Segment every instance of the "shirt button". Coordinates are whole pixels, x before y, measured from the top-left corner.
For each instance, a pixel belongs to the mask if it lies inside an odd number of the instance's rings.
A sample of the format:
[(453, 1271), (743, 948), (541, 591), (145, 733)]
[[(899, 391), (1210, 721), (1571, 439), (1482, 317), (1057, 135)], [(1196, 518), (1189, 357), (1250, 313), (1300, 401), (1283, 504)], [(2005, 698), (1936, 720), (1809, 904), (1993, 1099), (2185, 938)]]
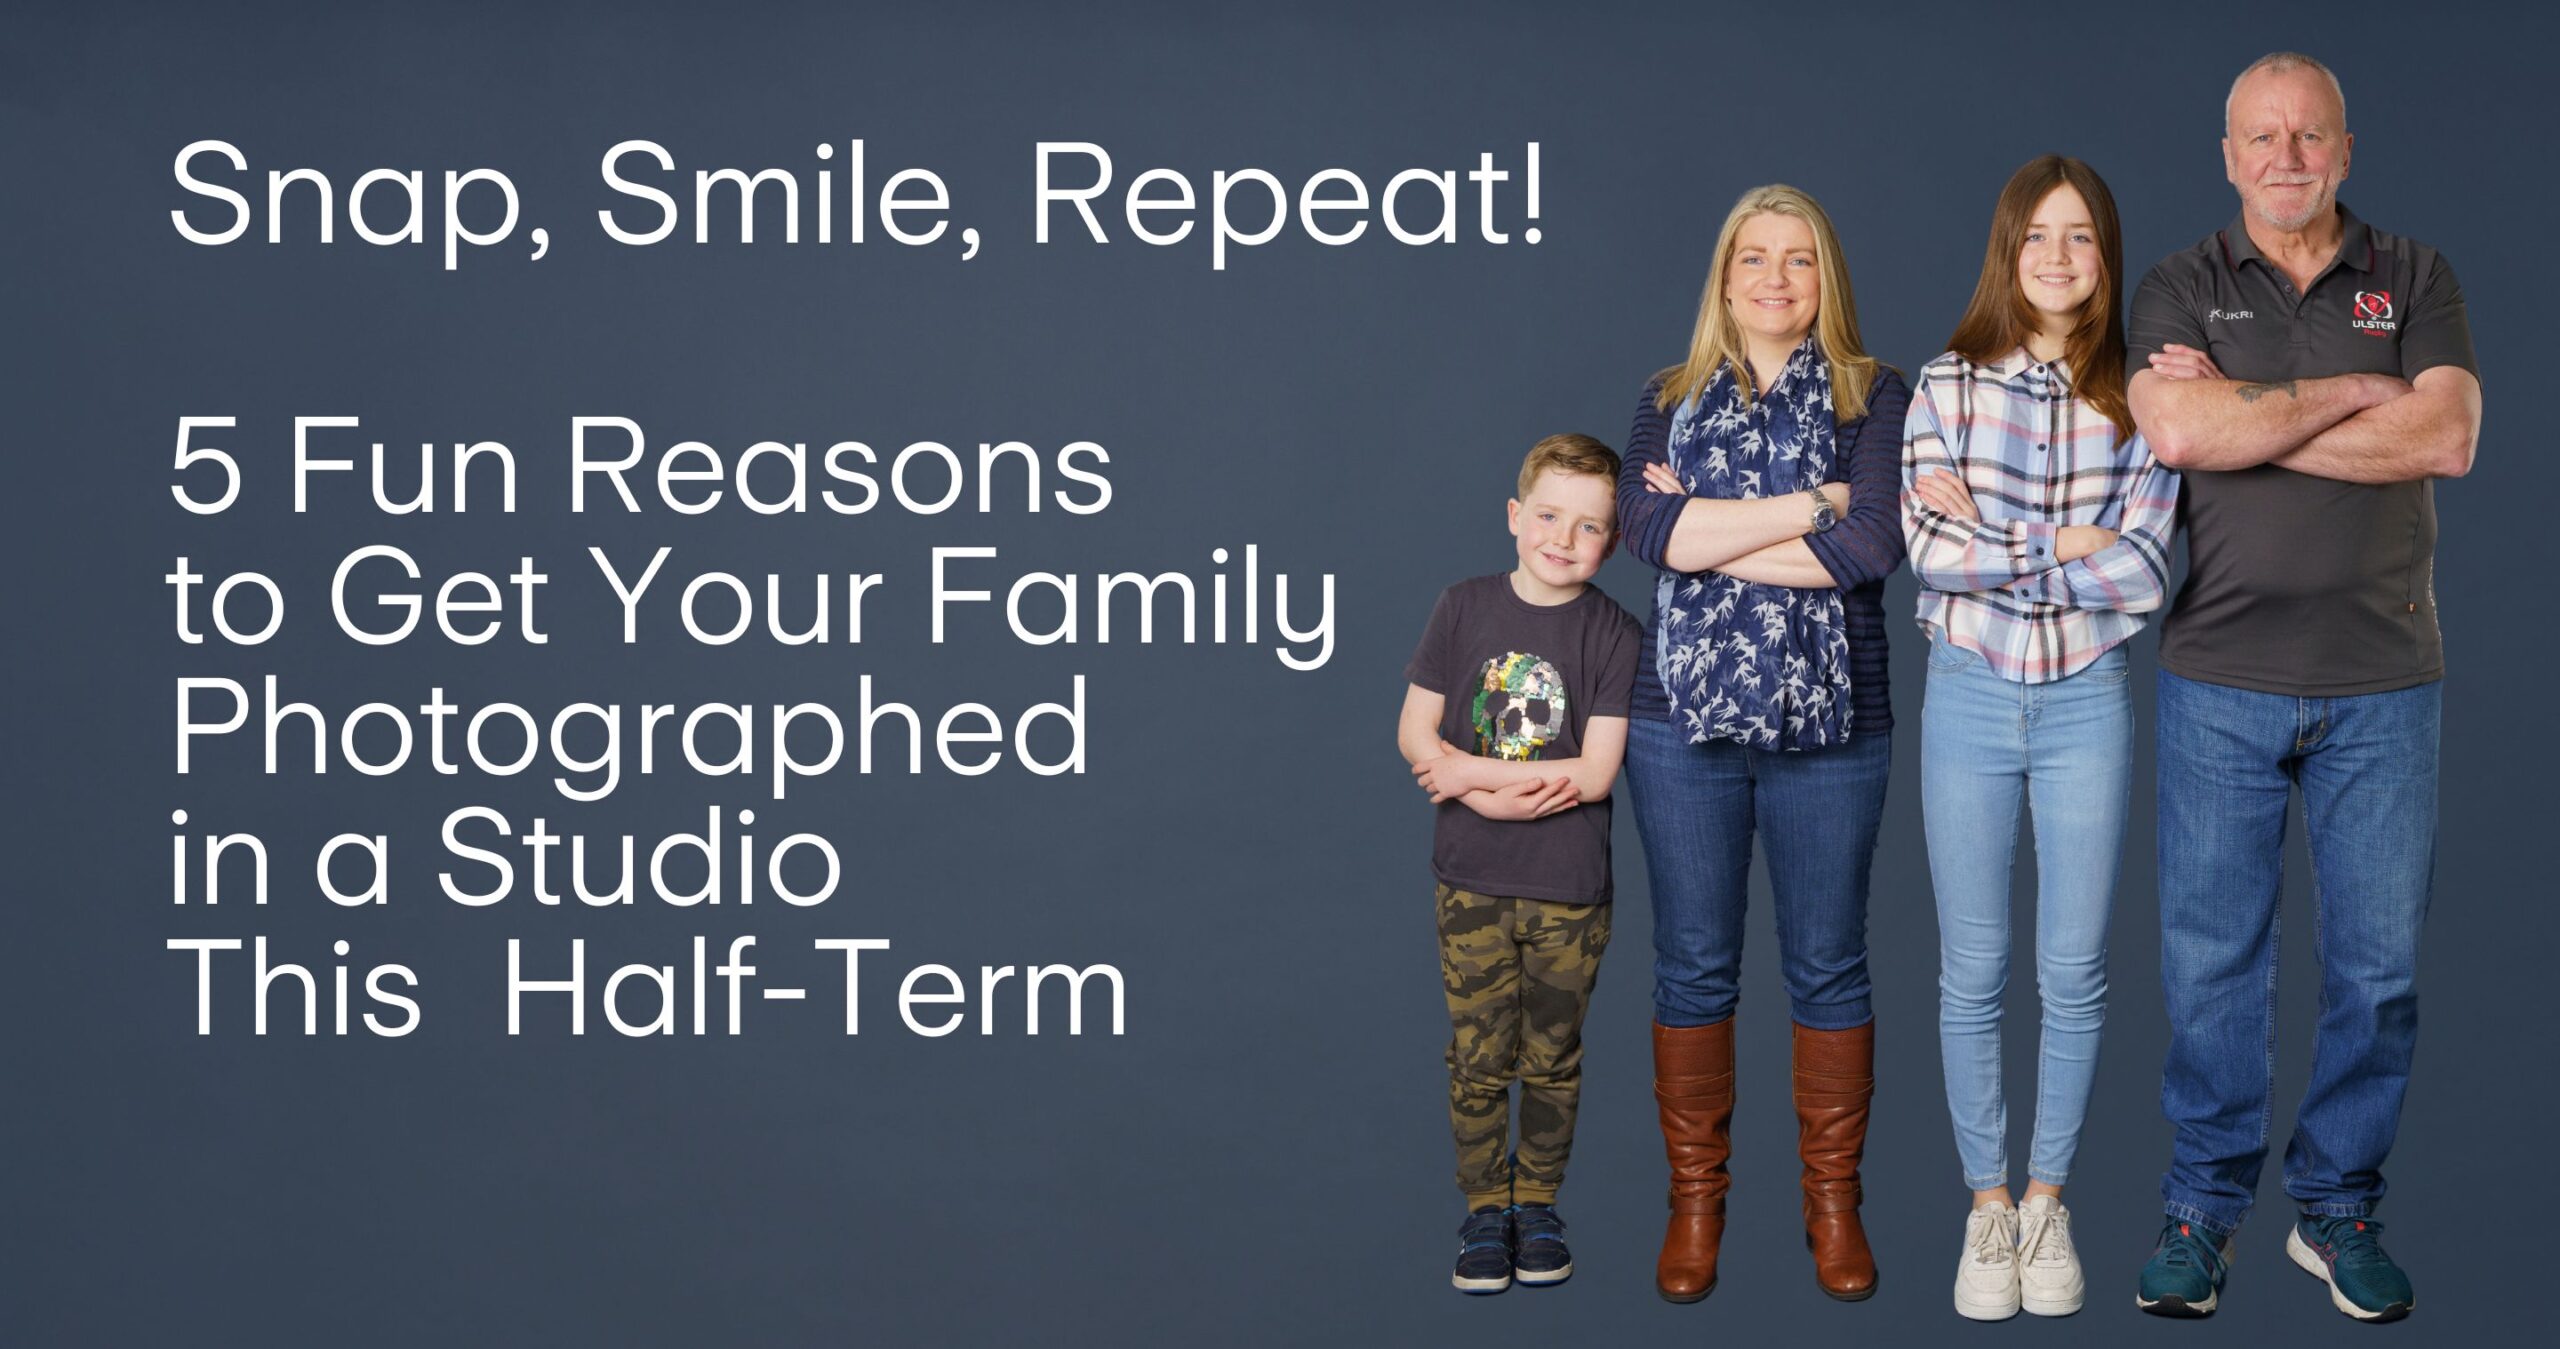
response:
[(2047, 445), (2043, 443), (2039, 443), (2036, 448), (2040, 452), (2047, 450)]

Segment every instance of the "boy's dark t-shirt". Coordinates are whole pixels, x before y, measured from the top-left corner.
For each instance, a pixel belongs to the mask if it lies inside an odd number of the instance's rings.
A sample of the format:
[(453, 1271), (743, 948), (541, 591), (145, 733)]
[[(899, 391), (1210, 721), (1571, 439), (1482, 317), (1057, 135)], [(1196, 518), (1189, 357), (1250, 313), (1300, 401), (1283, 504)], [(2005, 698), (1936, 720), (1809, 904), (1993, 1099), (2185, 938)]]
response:
[[(1590, 717), (1625, 717), (1643, 645), (1641, 625), (1595, 586), (1562, 605), (1535, 606), (1517, 596), (1506, 573), (1457, 582), (1441, 594), (1405, 674), (1411, 684), (1445, 697), (1440, 737), (1468, 753), (1517, 761), (1563, 760), (1579, 756)], [(1611, 900), (1610, 800), (1589, 802), (1535, 821), (1490, 821), (1454, 799), (1439, 805), (1432, 864), (1441, 883), (1478, 893), (1570, 903), (1596, 903)]]

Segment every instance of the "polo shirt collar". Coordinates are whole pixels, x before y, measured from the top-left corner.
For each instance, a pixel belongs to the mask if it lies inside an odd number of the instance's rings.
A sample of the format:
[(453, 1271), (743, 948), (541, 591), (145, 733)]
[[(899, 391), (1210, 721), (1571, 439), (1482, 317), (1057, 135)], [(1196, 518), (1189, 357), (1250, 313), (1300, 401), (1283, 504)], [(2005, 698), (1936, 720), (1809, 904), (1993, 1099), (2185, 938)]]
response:
[[(2342, 200), (2334, 204), (2340, 218), (2341, 232), (2337, 253), (2330, 264), (2321, 271), (2323, 276), (2333, 268), (2343, 266), (2368, 274), (2376, 270), (2377, 259), (2370, 229)], [(2222, 235), (2226, 261), (2235, 273), (2243, 263), (2253, 259), (2271, 267), (2249, 233), (2247, 211), (2244, 205)]]

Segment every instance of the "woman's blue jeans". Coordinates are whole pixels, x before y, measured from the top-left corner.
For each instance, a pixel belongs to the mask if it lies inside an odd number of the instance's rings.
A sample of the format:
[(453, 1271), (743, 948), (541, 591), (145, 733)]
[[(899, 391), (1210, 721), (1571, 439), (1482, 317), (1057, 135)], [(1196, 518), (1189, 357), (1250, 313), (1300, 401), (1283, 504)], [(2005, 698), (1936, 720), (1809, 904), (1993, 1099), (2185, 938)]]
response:
[(1891, 764), (1890, 735), (1855, 736), (1838, 748), (1794, 752), (1753, 749), (1726, 740), (1692, 745), (1668, 721), (1639, 716), (1631, 722), (1626, 764), (1629, 787), (1648, 865), (1655, 940), (1655, 1019), (1670, 1028), (1709, 1025), (1732, 1017), (1737, 1003), (1752, 844), (1757, 835), (1769, 867), (1783, 975), (1794, 1022), (1815, 1029), (1841, 1031), (1872, 1020), (1865, 937), (1869, 878)]
[(2027, 1175), (2058, 1187), (2067, 1181), (2094, 1081), (2106, 1000), (2107, 932), (2129, 799), (2133, 727), (2126, 648), (2119, 644), (2091, 665), (2061, 680), (2032, 685), (2002, 678), (1976, 652), (1932, 640), (1923, 717), (1923, 809), (1940, 932), (1940, 1029), (1945, 1084), (1966, 1188), (1989, 1190), (2008, 1185), (2001, 1024), (2011, 946), (2012, 871), (2023, 806), (2031, 814), (2036, 862), (2035, 957), (2041, 1016), (2037, 1099)]

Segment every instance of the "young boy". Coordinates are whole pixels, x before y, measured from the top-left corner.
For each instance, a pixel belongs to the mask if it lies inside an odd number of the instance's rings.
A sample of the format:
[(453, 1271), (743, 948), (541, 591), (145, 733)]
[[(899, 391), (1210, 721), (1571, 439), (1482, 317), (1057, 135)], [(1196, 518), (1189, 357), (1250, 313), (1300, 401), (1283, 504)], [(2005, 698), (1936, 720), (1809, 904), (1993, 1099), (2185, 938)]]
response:
[[(1610, 793), (1626, 744), (1630, 693), (1643, 643), (1639, 624), (1589, 581), (1613, 548), (1618, 456), (1589, 436), (1555, 435), (1537, 443), (1524, 461), (1508, 512), (1519, 561), (1513, 571), (1462, 581), (1443, 591), (1406, 672), (1410, 684), (1399, 725), (1399, 745), (1438, 812), (1434, 841), (1441, 962), (1454, 1031), (1447, 1053), (1458, 1182), (1468, 1204), (1452, 1283), (1469, 1294), (1562, 1282), (1573, 1270), (1554, 1203), (1570, 1150), (1580, 1086), (1580, 1031), (1610, 931)], [(1521, 1082), (1520, 1139), (1511, 1147), (1509, 1085)]]

